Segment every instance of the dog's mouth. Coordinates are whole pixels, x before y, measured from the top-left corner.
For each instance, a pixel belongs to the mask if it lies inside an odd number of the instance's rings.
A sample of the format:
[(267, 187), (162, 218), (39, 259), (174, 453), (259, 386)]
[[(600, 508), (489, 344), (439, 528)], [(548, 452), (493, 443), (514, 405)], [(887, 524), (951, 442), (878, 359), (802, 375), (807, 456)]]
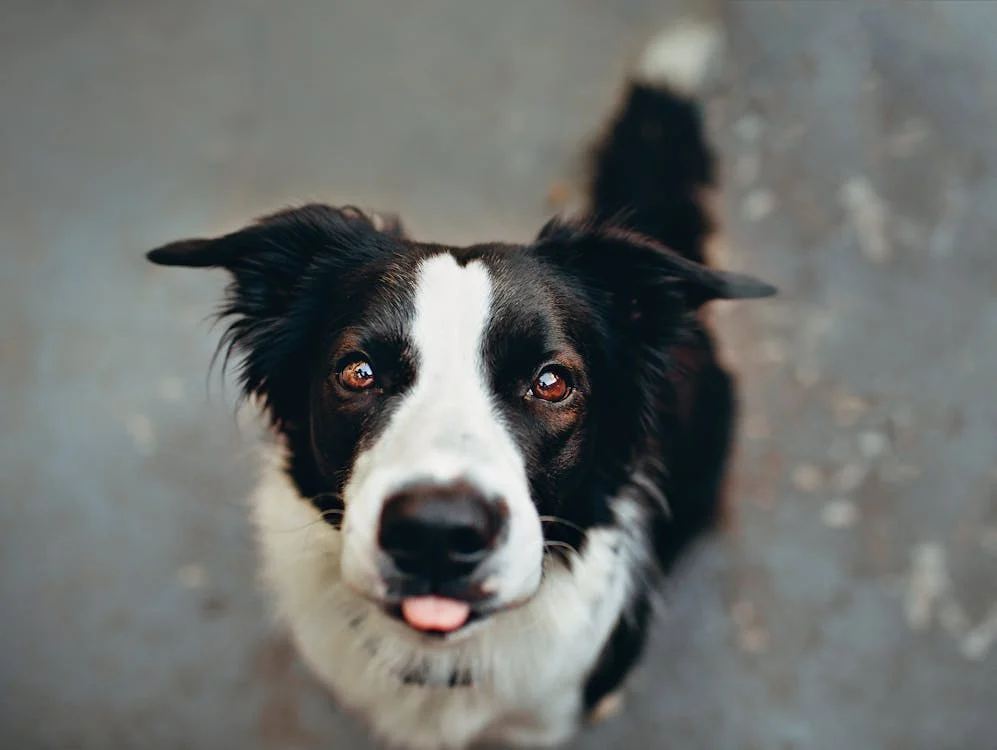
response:
[(403, 623), (412, 629), (426, 635), (440, 638), (449, 636), (466, 628), (473, 623), (482, 619), (483, 614), (465, 601), (436, 596), (417, 596), (404, 598), (400, 602), (389, 605), (385, 608), (387, 614)]

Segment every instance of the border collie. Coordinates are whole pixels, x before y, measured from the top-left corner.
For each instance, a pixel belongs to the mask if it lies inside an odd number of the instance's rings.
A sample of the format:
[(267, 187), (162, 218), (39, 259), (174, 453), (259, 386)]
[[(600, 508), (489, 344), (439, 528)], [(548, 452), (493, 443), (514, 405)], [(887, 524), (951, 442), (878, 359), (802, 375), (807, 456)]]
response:
[(717, 519), (735, 412), (733, 379), (718, 363), (703, 309), (710, 300), (769, 297), (775, 288), (752, 278), (707, 267), (704, 247), (713, 230), (703, 196), (714, 183), (714, 164), (694, 94), (720, 48), (719, 33), (711, 27), (689, 24), (669, 29), (649, 46), (597, 151), (588, 207), (574, 220), (553, 219), (528, 245), (489, 242), (461, 248), (416, 241), (398, 223), (351, 208), (309, 205), (271, 215), (227, 236), (171, 243), (148, 253), (157, 265), (224, 268), (233, 278), (221, 314), (231, 321), (220, 348), (239, 357), (242, 392), (259, 404), (271, 428), (252, 505), (267, 586), (304, 660), (345, 708), (356, 714), (388, 745), (415, 750), (461, 749), (478, 742), (547, 747), (569, 739), (583, 721), (611, 713), (646, 638), (654, 589), (685, 549)]

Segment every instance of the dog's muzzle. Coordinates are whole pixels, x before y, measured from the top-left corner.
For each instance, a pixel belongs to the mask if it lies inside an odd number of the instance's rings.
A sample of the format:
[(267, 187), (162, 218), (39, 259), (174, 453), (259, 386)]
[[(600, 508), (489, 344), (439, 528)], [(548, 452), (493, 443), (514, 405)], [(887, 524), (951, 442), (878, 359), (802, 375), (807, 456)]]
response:
[(470, 622), (476, 605), (485, 604), (493, 592), (487, 586), (490, 559), (506, 536), (509, 520), (508, 505), (500, 498), (489, 498), (465, 481), (445, 485), (431, 484), (412, 485), (386, 499), (381, 514), (378, 537), (382, 575), (390, 590), (400, 601), (397, 613), (410, 627), (427, 632), (452, 632)]

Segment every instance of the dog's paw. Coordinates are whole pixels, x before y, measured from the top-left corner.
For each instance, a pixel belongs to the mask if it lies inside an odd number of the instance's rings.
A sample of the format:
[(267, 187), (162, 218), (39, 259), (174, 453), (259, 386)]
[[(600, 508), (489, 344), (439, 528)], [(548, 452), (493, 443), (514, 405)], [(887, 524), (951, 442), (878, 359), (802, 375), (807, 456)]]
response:
[(618, 690), (604, 696), (592, 709), (589, 713), (588, 718), (588, 722), (593, 725), (599, 724), (615, 717), (622, 712), (625, 703), (623, 690)]

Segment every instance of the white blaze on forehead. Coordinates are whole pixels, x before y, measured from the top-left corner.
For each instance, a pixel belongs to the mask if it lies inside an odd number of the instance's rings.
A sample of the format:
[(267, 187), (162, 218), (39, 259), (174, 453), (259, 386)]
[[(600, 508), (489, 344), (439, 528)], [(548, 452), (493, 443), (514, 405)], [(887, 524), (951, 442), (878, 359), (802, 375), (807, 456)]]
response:
[(357, 458), (344, 493), (347, 510), (343, 526), (346, 534), (343, 563), (346, 578), (369, 579), (375, 577), (376, 535), (384, 499), (408, 485), (424, 482), (444, 484), (460, 479), (472, 483), (488, 500), (504, 500), (509, 510), (509, 526), (505, 545), (493, 556), (493, 571), (498, 597), (511, 600), (528, 593), (539, 581), (543, 542), (539, 519), (531, 498), (524, 459), (497, 408), (483, 354), (491, 313), (491, 280), (487, 266), (478, 260), (462, 265), (447, 252), (423, 260), (417, 273), (409, 338), (415, 353), (415, 379), (410, 389), (405, 393), (381, 435)]
[(491, 284), (487, 268), (479, 261), (460, 266), (451, 254), (442, 254), (429, 259), (421, 265), (414, 301), (415, 313), (412, 330), (412, 339), (418, 355), (417, 387), (435, 386), (462, 389), (484, 387), (486, 379), (482, 359), (482, 350), (490, 312)]
[(405, 395), (380, 442), (394, 445), (389, 460), (408, 476), (400, 477), (401, 483), (423, 480), (445, 482), (460, 478), (476, 481), (482, 491), (501, 496), (510, 491), (508, 474), (523, 474), (523, 461), (496, 409), (482, 352), (490, 320), (491, 282), (487, 267), (478, 260), (461, 266), (452, 255), (445, 253), (426, 259), (419, 268), (413, 303), (414, 310), (410, 338), (416, 357), (416, 374), (412, 389)]

